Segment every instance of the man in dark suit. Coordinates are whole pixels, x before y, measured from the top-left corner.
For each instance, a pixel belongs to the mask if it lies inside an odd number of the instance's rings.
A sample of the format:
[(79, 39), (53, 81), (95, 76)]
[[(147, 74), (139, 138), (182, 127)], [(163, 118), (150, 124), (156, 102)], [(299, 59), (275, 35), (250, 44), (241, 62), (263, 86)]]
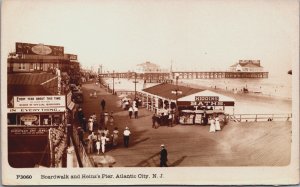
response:
[(167, 162), (168, 161), (167, 156), (168, 154), (166, 149), (165, 148), (164, 144), (161, 145), (160, 158), (160, 167), (168, 167)]

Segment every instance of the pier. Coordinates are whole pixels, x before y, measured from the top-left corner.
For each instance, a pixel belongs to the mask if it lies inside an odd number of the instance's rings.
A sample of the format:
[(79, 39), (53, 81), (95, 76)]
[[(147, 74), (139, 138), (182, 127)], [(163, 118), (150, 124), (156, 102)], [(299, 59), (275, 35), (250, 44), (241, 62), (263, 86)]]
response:
[(174, 79), (178, 76), (179, 79), (222, 79), (226, 78), (230, 79), (241, 78), (268, 78), (268, 72), (253, 72), (231, 71), (207, 71), (195, 72), (179, 71), (175, 71), (173, 72), (159, 72), (143, 73), (127, 72), (123, 72), (105, 73), (99, 74), (100, 77), (105, 78), (122, 78), (133, 79), (136, 77), (137, 79), (150, 80), (167, 80)]

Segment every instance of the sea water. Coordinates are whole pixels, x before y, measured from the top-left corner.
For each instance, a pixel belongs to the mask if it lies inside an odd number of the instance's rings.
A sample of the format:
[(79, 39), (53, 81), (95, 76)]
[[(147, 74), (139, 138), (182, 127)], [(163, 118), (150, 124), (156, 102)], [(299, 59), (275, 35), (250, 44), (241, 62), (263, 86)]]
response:
[(270, 75), (269, 78), (251, 78), (229, 79), (183, 79), (179, 81), (179, 82), (184, 84), (188, 86), (196, 85), (208, 87), (212, 89), (220, 89), (235, 92), (242, 92), (243, 88), (247, 88), (250, 93), (253, 93), (259, 95), (273, 96), (288, 99), (292, 99), (292, 76), (288, 74), (284, 75)]

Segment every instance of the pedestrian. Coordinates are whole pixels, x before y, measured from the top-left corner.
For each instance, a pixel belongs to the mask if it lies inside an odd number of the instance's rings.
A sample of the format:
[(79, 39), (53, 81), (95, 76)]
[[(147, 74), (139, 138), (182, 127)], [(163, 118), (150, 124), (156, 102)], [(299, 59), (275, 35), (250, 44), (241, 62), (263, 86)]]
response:
[(173, 117), (171, 113), (169, 113), (168, 116), (168, 126), (172, 126), (170, 127), (174, 126), (172, 125)]
[(109, 129), (108, 131), (107, 127), (105, 127), (103, 132), (106, 138), (107, 137), (109, 136)]
[(91, 132), (90, 135), (88, 137), (88, 142), (87, 153), (93, 153), (93, 136)]
[(102, 99), (101, 103), (102, 111), (106, 110), (105, 109), (105, 107), (106, 103), (104, 99)]
[(119, 132), (117, 127), (115, 127), (113, 131), (112, 138), (112, 142), (113, 146), (117, 146), (118, 142), (118, 137), (119, 135), (118, 134)]
[(92, 117), (90, 117), (88, 123), (88, 129), (90, 133), (93, 131), (93, 122), (94, 124)]
[(100, 154), (100, 145), (101, 145), (99, 140), (98, 138), (96, 144), (97, 154)]
[(82, 128), (84, 131), (85, 133), (87, 130), (87, 128), (86, 119), (87, 118), (83, 117), (82, 122)]
[(220, 131), (221, 129), (220, 125), (219, 116), (217, 115), (215, 119), (215, 125), (216, 131)]
[(84, 117), (84, 114), (81, 107), (78, 109), (78, 111), (77, 115), (79, 123), (82, 124), (83, 122), (82, 121)]
[(109, 116), (107, 112), (104, 112), (103, 115), (103, 122), (104, 126), (106, 126), (109, 120)]
[(102, 133), (102, 135), (100, 139), (101, 143), (101, 149), (102, 153), (105, 153), (105, 149), (106, 141), (110, 140), (104, 135), (106, 134)]
[(131, 105), (128, 110), (130, 119), (131, 119), (133, 112), (133, 107)]
[(153, 114), (152, 119), (152, 128), (156, 128), (156, 118), (155, 114)]
[(168, 154), (166, 148), (165, 150), (165, 145), (163, 144), (161, 145), (160, 158), (160, 167), (168, 167), (167, 163), (168, 159), (167, 158)]
[(114, 123), (113, 113), (112, 111), (109, 118), (109, 123), (112, 127)]
[(138, 117), (138, 109), (139, 108), (135, 107), (133, 108), (134, 112), (135, 119), (139, 118)]
[(202, 120), (203, 118), (203, 124), (206, 125), (208, 124), (208, 114), (207, 116), (205, 109), (204, 111), (203, 116)]
[(124, 140), (124, 146), (127, 147), (129, 146), (129, 137), (131, 133), (128, 127), (126, 127), (123, 133), (124, 137), (123, 136)]
[(215, 132), (216, 128), (215, 127), (215, 121), (213, 117), (210, 117), (209, 119), (210, 127), (209, 132)]
[(77, 128), (77, 129), (79, 140), (84, 146), (85, 144), (85, 143), (83, 139), (84, 137), (84, 132), (82, 128), (80, 127)]

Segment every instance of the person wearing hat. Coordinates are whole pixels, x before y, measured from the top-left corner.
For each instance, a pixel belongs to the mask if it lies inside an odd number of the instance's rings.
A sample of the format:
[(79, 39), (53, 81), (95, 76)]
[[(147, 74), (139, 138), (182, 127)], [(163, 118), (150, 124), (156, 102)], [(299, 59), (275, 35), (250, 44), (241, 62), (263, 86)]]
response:
[(123, 136), (124, 140), (124, 146), (127, 147), (128, 147), (129, 143), (129, 137), (131, 133), (128, 127), (126, 127), (123, 133), (124, 138)]
[(168, 167), (167, 162), (168, 161), (167, 156), (168, 154), (166, 148), (165, 150), (165, 145), (163, 144), (161, 145), (160, 158), (160, 167)]

